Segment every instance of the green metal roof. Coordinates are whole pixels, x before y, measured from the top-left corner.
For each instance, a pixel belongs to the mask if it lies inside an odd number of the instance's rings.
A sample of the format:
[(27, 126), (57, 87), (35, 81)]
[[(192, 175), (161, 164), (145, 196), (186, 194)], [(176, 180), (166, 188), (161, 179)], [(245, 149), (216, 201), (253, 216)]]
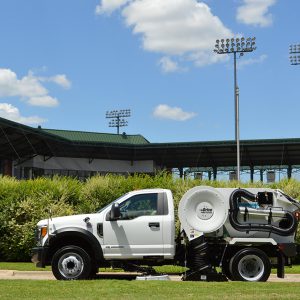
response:
[[(177, 143), (149, 143), (142, 135), (122, 135), (102, 133), (34, 128), (17, 123), (0, 117), (0, 159), (17, 159), (22, 160), (35, 155), (44, 155), (45, 159), (49, 157), (72, 157), (79, 158), (129, 160), (133, 161), (152, 160), (159, 166), (170, 168), (178, 167), (225, 168), (236, 165), (236, 141), (183, 142)], [(300, 165), (300, 138), (290, 139), (241, 140), (241, 166), (289, 166)]]
[(67, 130), (47, 129), (41, 128), (40, 130), (47, 133), (66, 139), (73, 142), (94, 143), (112, 143), (123, 144), (138, 145), (142, 145), (149, 144), (149, 141), (141, 135), (113, 134), (105, 133), (89, 132), (75, 131)]

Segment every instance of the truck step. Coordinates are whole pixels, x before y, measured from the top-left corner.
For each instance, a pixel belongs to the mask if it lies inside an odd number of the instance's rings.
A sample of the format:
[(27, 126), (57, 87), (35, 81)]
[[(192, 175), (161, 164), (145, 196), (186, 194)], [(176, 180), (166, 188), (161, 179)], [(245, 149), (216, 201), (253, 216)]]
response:
[(228, 281), (227, 277), (224, 274), (220, 273), (214, 273), (202, 274), (199, 272), (188, 272), (182, 276), (182, 281), (203, 281), (210, 282), (214, 281), (215, 282), (219, 282)]

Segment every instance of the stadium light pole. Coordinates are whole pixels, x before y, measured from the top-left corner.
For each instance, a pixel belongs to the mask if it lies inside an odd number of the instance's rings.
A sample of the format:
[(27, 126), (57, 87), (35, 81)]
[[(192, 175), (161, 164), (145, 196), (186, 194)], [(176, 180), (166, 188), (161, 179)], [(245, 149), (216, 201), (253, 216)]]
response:
[(119, 110), (107, 111), (106, 114), (106, 118), (108, 119), (112, 119), (109, 123), (109, 127), (117, 127), (117, 134), (119, 134), (119, 128), (122, 127), (128, 126), (128, 121), (123, 118), (131, 117), (131, 110), (129, 109), (125, 109), (123, 110)]
[(290, 45), (289, 52), (291, 56), (290, 57), (291, 66), (292, 65), (299, 65), (300, 63), (300, 44), (296, 44), (298, 45)]
[(239, 90), (237, 82), (237, 66), (236, 61), (237, 57), (237, 53), (239, 53), (241, 58), (245, 52), (251, 52), (256, 49), (255, 44), (256, 37), (248, 38), (240, 37), (242, 38), (236, 38), (216, 40), (216, 44), (215, 47), (214, 52), (218, 54), (229, 54), (233, 53), (234, 59), (234, 93), (235, 115), (235, 137), (237, 148), (237, 180), (240, 181), (240, 139), (239, 118)]

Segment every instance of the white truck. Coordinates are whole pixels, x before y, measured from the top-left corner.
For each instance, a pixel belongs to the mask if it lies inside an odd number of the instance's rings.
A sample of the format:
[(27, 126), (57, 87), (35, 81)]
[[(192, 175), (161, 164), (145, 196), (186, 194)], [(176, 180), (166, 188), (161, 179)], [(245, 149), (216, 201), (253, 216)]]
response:
[(153, 270), (152, 266), (171, 264), (186, 267), (182, 279), (187, 280), (220, 281), (232, 280), (237, 281), (267, 281), (272, 267), (277, 268), (277, 277), (284, 278), (284, 267), (291, 264), (291, 258), (296, 256), (298, 249), (295, 239), (299, 217), (300, 203), (279, 190), (250, 188), (245, 189), (235, 188), (214, 188), (206, 186), (197, 186), (186, 192), (179, 203), (178, 212), (180, 223), (180, 232), (176, 235), (173, 197), (171, 191), (166, 189), (149, 189), (129, 192), (95, 213), (44, 219), (37, 224), (36, 235), (37, 245), (33, 250), (32, 261), (39, 267), (51, 265), (54, 276), (60, 280), (88, 279), (95, 276), (101, 266), (111, 266), (131, 270), (144, 271), (150, 275)]

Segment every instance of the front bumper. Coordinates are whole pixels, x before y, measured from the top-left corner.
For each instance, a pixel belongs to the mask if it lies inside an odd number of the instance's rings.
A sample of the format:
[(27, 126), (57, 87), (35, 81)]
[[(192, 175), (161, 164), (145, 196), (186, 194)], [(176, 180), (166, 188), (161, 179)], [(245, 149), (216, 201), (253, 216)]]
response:
[(36, 266), (41, 268), (45, 268), (47, 261), (48, 247), (36, 247), (32, 249), (32, 256), (31, 261), (36, 264)]

